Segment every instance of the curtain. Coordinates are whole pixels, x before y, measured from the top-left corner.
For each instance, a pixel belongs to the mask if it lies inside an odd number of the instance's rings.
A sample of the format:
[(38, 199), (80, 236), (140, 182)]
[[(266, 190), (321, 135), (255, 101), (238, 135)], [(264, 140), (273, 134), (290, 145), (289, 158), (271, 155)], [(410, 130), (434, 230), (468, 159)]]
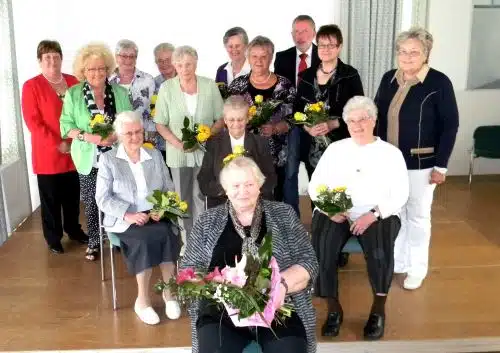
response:
[(402, 9), (402, 0), (340, 0), (339, 26), (344, 31), (344, 46), (341, 58), (359, 71), (366, 96), (374, 97), (383, 73), (395, 67), (395, 39), (400, 29)]

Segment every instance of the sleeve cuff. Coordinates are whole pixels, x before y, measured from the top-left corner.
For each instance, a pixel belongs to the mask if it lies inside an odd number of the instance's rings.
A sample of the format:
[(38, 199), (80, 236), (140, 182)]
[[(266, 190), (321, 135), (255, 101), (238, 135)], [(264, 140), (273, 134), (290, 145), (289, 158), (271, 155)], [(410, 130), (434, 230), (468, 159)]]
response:
[(435, 166), (433, 169), (437, 171), (442, 174), (446, 175), (447, 171), (447, 168), (439, 167)]

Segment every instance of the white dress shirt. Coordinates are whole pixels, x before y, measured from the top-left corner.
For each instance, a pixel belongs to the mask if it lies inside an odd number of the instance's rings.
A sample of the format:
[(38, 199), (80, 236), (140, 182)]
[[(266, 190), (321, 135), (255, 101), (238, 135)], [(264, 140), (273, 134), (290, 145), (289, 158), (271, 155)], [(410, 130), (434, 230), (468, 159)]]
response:
[[(297, 85), (298, 81), (298, 77), (300, 61), (301, 61), (300, 56), (302, 53), (300, 50), (296, 49), (296, 69), (295, 74), (296, 72), (295, 80), (296, 80), (295, 84)], [(312, 54), (313, 44), (311, 44), (311, 45), (307, 51), (304, 53), (307, 54), (306, 60), (307, 68), (311, 67)]]
[[(120, 144), (117, 150), (116, 157), (127, 161), (134, 177), (137, 191), (136, 195), (135, 204), (137, 207), (137, 212), (141, 212), (151, 210), (154, 206), (145, 199), (149, 196), (142, 163), (153, 158), (151, 157), (144, 148), (140, 148), (140, 159), (138, 163), (133, 163), (128, 156), (122, 144)], [(114, 227), (105, 228), (108, 232), (121, 233), (128, 229), (129, 225), (122, 223), (117, 223)]]
[(196, 112), (197, 105), (198, 93), (193, 94), (189, 94), (185, 92), (184, 91), (184, 95), (187, 108), (188, 111), (191, 116), (194, 116)]
[(230, 137), (231, 147), (233, 151), (236, 146), (244, 146), (244, 142), (245, 134), (244, 134), (238, 139), (236, 139), (229, 135)]
[(325, 151), (312, 175), (308, 190), (311, 200), (317, 200), (317, 189), (319, 185), (326, 185), (330, 188), (343, 187), (347, 188), (346, 192), (351, 196), (353, 207), (349, 212), (349, 219), (354, 220), (377, 206), (383, 219), (393, 215), (398, 215), (407, 201), (409, 194), (409, 185), (407, 168), (403, 156), (399, 149), (388, 143), (381, 140), (377, 137), (375, 141), (366, 145), (358, 145), (351, 137), (331, 144)]
[(245, 60), (245, 62), (241, 70), (233, 77), (233, 73), (232, 62), (228, 62), (225, 67), (224, 70), (226, 70), (227, 74), (227, 85), (229, 86), (234, 79), (247, 74), (250, 73), (251, 69), (250, 64), (249, 66), (248, 60)]

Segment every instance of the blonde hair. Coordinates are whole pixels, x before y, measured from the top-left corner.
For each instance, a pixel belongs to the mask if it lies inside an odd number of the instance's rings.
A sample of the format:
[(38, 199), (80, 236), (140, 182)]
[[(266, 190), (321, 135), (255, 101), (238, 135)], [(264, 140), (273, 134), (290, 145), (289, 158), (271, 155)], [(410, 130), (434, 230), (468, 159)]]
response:
[(231, 171), (244, 169), (251, 171), (260, 188), (264, 183), (266, 178), (254, 160), (248, 157), (241, 156), (233, 159), (225, 166), (222, 169), (219, 176), (220, 183), (225, 191), (228, 189), (230, 181), (229, 179)]
[(111, 51), (107, 45), (100, 43), (90, 43), (81, 48), (77, 53), (73, 65), (73, 72), (76, 77), (81, 81), (85, 80), (84, 72), (87, 62), (90, 57), (95, 57), (103, 59), (105, 64), (108, 78), (115, 71), (116, 65), (114, 57)]
[(396, 51), (399, 51), (401, 44), (406, 41), (410, 39), (415, 39), (419, 41), (422, 45), (423, 49), (423, 53), (426, 57), (428, 59), (433, 46), (433, 37), (428, 31), (423, 28), (419, 27), (413, 27), (408, 30), (400, 33), (396, 39)]

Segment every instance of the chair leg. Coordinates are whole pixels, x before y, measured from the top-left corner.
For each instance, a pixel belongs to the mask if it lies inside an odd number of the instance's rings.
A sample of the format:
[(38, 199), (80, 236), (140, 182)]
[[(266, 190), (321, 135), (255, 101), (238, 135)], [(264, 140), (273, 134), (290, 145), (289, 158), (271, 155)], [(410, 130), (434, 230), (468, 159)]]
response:
[(98, 211), (99, 221), (99, 228), (100, 248), (100, 257), (101, 277), (101, 281), (105, 281), (104, 261), (103, 257), (103, 243), (104, 233), (102, 223), (102, 214), (100, 210)]
[(112, 290), (113, 310), (117, 310), (117, 300), (116, 287), (115, 272), (114, 261), (113, 246), (110, 241), (109, 243), (110, 255), (111, 266), (111, 270)]
[(474, 154), (472, 150), (470, 156), (469, 174), (469, 186), (471, 185), (473, 172), (474, 166)]

